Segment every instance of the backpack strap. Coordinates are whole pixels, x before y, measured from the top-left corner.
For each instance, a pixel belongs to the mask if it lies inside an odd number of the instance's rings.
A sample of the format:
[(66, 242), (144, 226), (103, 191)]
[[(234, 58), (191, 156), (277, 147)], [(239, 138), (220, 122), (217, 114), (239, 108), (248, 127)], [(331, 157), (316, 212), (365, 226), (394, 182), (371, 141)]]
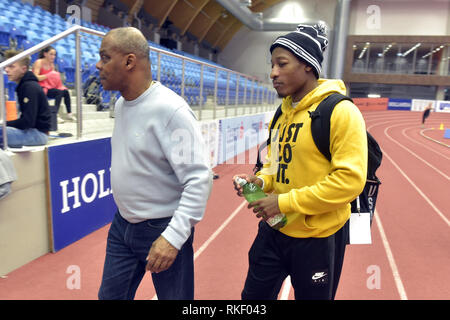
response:
[(381, 164), (382, 158), (382, 151), (374, 137), (368, 132), (367, 131), (368, 151), (368, 168), (367, 175), (368, 179), (372, 180), (379, 181), (375, 173)]
[(271, 134), (274, 127), (279, 117), (281, 116), (282, 112), (281, 108), (281, 104), (280, 104), (276, 111), (272, 120), (271, 125), (269, 129), (269, 135), (267, 140), (262, 143), (258, 149), (257, 156), (257, 158), (255, 166), (253, 170), (254, 174), (255, 174), (260, 171), (263, 165), (260, 154), (261, 154), (262, 150), (268, 146), (271, 142)]
[(347, 100), (352, 101), (350, 97), (337, 93), (333, 93), (323, 100), (314, 111), (310, 112), (311, 124), (311, 131), (314, 142), (321, 153), (331, 162), (330, 143), (330, 118), (336, 104), (343, 100)]

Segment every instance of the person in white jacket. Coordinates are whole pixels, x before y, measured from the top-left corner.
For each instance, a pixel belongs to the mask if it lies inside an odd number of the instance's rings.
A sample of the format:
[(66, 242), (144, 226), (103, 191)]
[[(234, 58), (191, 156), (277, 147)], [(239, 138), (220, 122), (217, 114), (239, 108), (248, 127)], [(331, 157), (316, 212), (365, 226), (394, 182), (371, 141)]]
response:
[(151, 68), (148, 43), (140, 31), (131, 27), (112, 29), (103, 39), (100, 50), (100, 60), (96, 65), (104, 90), (119, 90), (122, 96), (115, 104), (115, 124), (112, 137), (111, 184), (118, 209), (109, 230), (102, 281), (99, 291), (99, 299), (133, 299), (146, 269), (151, 272), (158, 299), (194, 299), (193, 250), (192, 246), (194, 227), (203, 217), (208, 196), (211, 189), (212, 176), (199, 125), (192, 110), (182, 98), (162, 84), (151, 79)]

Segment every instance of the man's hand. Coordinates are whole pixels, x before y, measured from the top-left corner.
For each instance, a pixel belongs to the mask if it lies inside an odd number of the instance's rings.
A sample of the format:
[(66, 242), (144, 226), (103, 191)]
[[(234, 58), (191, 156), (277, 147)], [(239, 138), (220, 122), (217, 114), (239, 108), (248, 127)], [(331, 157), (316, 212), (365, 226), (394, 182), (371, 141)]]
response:
[(254, 175), (243, 174), (239, 174), (232, 177), (233, 184), (238, 196), (242, 196), (242, 192), (243, 188), (234, 180), (238, 177), (246, 180), (251, 183), (257, 184), (260, 187), (262, 187), (262, 180), (256, 176)]
[(268, 194), (267, 197), (254, 201), (248, 205), (249, 209), (253, 208), (253, 212), (257, 214), (255, 215), (262, 218), (267, 221), (267, 219), (268, 219), (280, 213), (281, 213), (278, 203), (278, 194)]
[(145, 268), (151, 272), (158, 273), (167, 270), (173, 263), (179, 251), (174, 247), (163, 237), (159, 236), (153, 243), (150, 249), (146, 260), (148, 261)]

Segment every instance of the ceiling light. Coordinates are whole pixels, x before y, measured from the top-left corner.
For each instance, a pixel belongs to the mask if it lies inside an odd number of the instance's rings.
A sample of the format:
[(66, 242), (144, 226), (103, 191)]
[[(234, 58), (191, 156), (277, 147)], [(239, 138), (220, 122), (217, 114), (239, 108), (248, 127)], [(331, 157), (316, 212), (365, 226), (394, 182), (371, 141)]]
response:
[(422, 43), (417, 43), (417, 44), (405, 52), (403, 53), (403, 57), (405, 57), (410, 53), (415, 50), (422, 45), (420, 44)]
[(252, 5), (252, 0), (240, 0), (240, 4), (247, 7), (251, 7)]

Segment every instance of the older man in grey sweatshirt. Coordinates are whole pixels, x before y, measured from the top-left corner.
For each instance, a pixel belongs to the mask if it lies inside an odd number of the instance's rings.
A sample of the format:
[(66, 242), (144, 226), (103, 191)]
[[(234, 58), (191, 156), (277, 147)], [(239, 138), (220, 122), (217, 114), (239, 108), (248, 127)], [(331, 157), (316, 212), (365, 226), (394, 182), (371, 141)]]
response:
[(182, 98), (162, 84), (151, 79), (148, 43), (140, 31), (134, 28), (118, 28), (110, 31), (103, 40), (100, 50), (100, 59), (96, 66), (99, 71), (101, 82), (105, 90), (119, 90), (122, 96), (117, 102), (115, 108), (115, 125), (112, 138), (111, 184), (115, 201), (119, 210), (114, 218), (109, 231), (102, 282), (99, 292), (99, 299), (132, 299), (147, 269), (151, 272), (158, 299), (194, 299), (193, 250), (192, 246), (194, 227), (203, 217), (207, 200), (211, 189), (211, 171), (198, 123), (193, 112)]

